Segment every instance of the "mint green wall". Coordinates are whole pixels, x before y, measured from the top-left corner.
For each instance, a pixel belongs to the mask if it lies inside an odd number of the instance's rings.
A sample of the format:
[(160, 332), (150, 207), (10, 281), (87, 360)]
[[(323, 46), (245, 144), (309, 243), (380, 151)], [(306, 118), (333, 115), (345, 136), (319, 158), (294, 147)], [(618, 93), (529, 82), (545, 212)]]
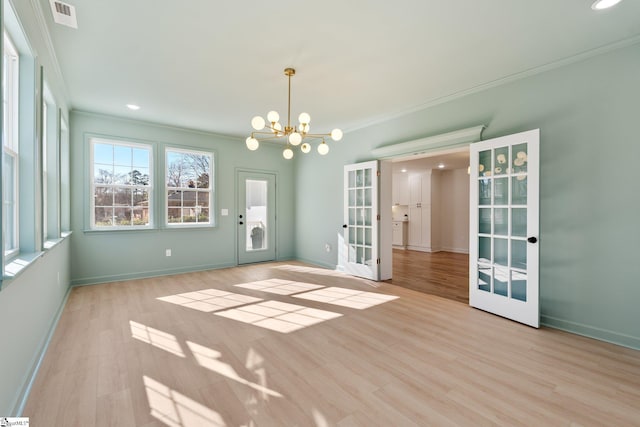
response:
[[(14, 416), (19, 415), (33, 375), (69, 289), (70, 275), (70, 238), (66, 238), (43, 254), (14, 278), (3, 282), (0, 291), (0, 341), (3, 345), (0, 367), (0, 416)], [(33, 2), (21, 0), (3, 1), (2, 18), (5, 19), (10, 12), (9, 8), (14, 11), (19, 21), (19, 29), (23, 31), (34, 58), (30, 65), (33, 71), (44, 68), (44, 75), (57, 107), (61, 109), (62, 115), (67, 118), (67, 102), (64, 91), (64, 82), (54, 66), (55, 61), (49, 50), (48, 40)], [(34, 223), (30, 227), (24, 228), (24, 237), (36, 242)], [(23, 207), (29, 206), (32, 213), (40, 206), (33, 200), (27, 200), (21, 193)], [(26, 185), (33, 185), (39, 176), (20, 176)], [(34, 80), (25, 84), (33, 90), (37, 85), (36, 73), (32, 72)], [(35, 251), (40, 250), (31, 243), (24, 245), (26, 250)], [(28, 220), (34, 221), (35, 214), (23, 215)], [(25, 133), (35, 139), (34, 128)]]
[(0, 294), (0, 341), (4, 346), (0, 366), (0, 376), (2, 383), (0, 390), (0, 413), (4, 416), (17, 416), (20, 410), (31, 379), (39, 362), (40, 355), (44, 351), (51, 332), (62, 309), (69, 288), (70, 276), (69, 262), (70, 256), (70, 239), (63, 240), (26, 268), (19, 276), (4, 284)]
[[(277, 173), (277, 259), (288, 259), (294, 256), (293, 226), (295, 222), (293, 204), (294, 183), (293, 176), (293, 164), (284, 160), (279, 149), (263, 145), (256, 153), (248, 151), (243, 140), (206, 133), (82, 112), (71, 112), (71, 227), (74, 232), (72, 243), (72, 284), (85, 284), (237, 265), (236, 238), (237, 222), (235, 181), (237, 168), (271, 171)], [(88, 182), (86, 171), (88, 157), (86, 140), (89, 135), (96, 135), (155, 143), (159, 160), (166, 144), (215, 151), (216, 198), (218, 223), (216, 228), (165, 229), (134, 231), (88, 232)], [(158, 187), (155, 200), (162, 205), (163, 189)], [(163, 164), (156, 164), (155, 173), (163, 173)], [(221, 208), (229, 209), (229, 216), (220, 216)], [(165, 249), (172, 249), (172, 257), (165, 257)], [(161, 177), (156, 183), (164, 182)]]
[[(341, 142), (331, 144), (331, 151), (327, 157), (311, 156), (301, 158), (296, 165), (297, 257), (332, 268), (337, 262), (337, 235), (342, 231), (342, 168), (344, 164), (371, 160), (370, 150), (377, 147), (481, 124), (487, 125), (482, 138), (487, 139), (536, 128), (541, 128), (540, 291), (542, 320), (544, 324), (640, 349), (640, 263), (637, 259), (640, 255), (640, 193), (637, 188), (640, 177), (640, 140), (638, 129), (640, 90), (640, 44), (632, 46), (456, 99), (386, 122), (348, 133)], [(331, 243), (334, 249), (330, 254), (324, 251), (325, 242)]]

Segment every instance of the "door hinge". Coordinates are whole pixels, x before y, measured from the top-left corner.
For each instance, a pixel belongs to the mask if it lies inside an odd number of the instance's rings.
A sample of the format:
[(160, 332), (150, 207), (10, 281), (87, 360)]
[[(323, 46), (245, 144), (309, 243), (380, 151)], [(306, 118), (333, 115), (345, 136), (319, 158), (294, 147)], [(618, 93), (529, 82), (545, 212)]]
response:
[(379, 265), (381, 262), (380, 258), (377, 258), (377, 264)]
[(379, 177), (381, 176), (381, 174), (380, 170), (377, 170), (376, 172), (376, 176)]
[(377, 214), (377, 220), (380, 221), (380, 214)]

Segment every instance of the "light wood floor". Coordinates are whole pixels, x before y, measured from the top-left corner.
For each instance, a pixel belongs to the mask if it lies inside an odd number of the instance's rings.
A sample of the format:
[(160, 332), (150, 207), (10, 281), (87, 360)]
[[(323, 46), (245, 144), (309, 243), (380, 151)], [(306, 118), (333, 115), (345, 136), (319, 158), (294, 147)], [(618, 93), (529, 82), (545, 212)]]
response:
[[(25, 410), (33, 426), (265, 426), (520, 426), (640, 426), (640, 352), (550, 329), (532, 329), (449, 300), (385, 283), (374, 283), (295, 263), (274, 263), (83, 287), (73, 289), (34, 385)], [(301, 291), (304, 283), (336, 288), (315, 299), (333, 299), (351, 307), (233, 286), (273, 278), (300, 283), (275, 289)], [(243, 309), (222, 313), (245, 321), (217, 315), (234, 302), (245, 305)], [(280, 303), (296, 304), (298, 312), (277, 320), (272, 316), (294, 308)], [(212, 300), (202, 301), (202, 294), (175, 295), (206, 289)], [(251, 305), (247, 297), (261, 298), (263, 306)], [(288, 333), (263, 327), (283, 330), (285, 326), (302, 328)], [(385, 295), (399, 297), (383, 303)], [(273, 318), (259, 321), (258, 313)], [(170, 302), (156, 299), (173, 295)], [(272, 287), (285, 282), (270, 282)]]
[(393, 249), (393, 277), (390, 283), (407, 288), (439, 296), (468, 304), (469, 284), (469, 260), (468, 254), (445, 252), (436, 252), (432, 253), (409, 250)]

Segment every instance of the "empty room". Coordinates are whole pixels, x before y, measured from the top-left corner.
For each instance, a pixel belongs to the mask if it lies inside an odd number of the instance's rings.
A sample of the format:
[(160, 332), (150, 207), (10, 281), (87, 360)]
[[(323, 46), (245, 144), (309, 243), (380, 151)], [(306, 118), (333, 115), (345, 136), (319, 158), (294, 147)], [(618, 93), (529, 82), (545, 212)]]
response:
[(273, 2), (26, 0), (0, 0), (2, 43), (2, 238), (0, 296), (0, 425), (7, 426), (436, 426), (640, 426), (639, 195), (636, 186), (640, 147), (637, 124), (640, 89), (640, 2), (632, 0), (447, 1), (354, 2), (277, 0)]

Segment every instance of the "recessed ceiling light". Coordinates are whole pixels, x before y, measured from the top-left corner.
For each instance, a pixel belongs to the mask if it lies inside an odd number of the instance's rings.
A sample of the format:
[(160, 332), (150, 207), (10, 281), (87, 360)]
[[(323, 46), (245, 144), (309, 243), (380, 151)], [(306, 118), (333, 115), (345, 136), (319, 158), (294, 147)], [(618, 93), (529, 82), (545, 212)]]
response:
[(597, 0), (592, 4), (591, 8), (594, 10), (601, 10), (609, 8), (619, 3), (622, 0)]
[(438, 168), (442, 169), (446, 167), (445, 166), (444, 163), (439, 163), (438, 166)]
[(405, 168), (401, 169), (402, 174), (403, 173), (406, 173), (408, 171), (406, 170), (408, 169)]
[(129, 104), (125, 105), (131, 110), (134, 110), (135, 111), (140, 109), (141, 107), (137, 105), (133, 104)]

